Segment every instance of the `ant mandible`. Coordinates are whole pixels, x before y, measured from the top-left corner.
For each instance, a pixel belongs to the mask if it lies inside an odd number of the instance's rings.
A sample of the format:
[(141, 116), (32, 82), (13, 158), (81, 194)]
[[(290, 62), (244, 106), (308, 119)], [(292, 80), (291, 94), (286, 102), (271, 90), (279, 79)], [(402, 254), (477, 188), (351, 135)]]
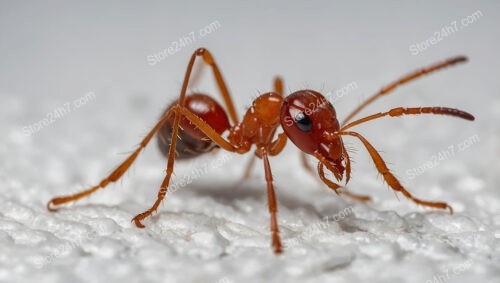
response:
[[(279, 78), (275, 79), (274, 91), (263, 94), (256, 98), (245, 114), (243, 120), (239, 122), (233, 101), (219, 69), (210, 52), (204, 48), (199, 48), (191, 55), (178, 101), (170, 105), (154, 127), (141, 142), (137, 149), (116, 169), (96, 186), (73, 195), (54, 198), (47, 203), (48, 210), (55, 211), (55, 206), (74, 201), (87, 196), (117, 180), (127, 171), (140, 153), (157, 132), (161, 150), (168, 160), (165, 178), (161, 184), (157, 199), (151, 208), (133, 218), (136, 226), (141, 228), (146, 227), (140, 222), (155, 212), (167, 193), (170, 179), (173, 172), (175, 159), (188, 159), (207, 153), (218, 147), (228, 151), (243, 154), (251, 151), (252, 145), (256, 146), (255, 155), (263, 161), (267, 186), (268, 204), (270, 215), (270, 228), (272, 235), (272, 246), (275, 253), (282, 253), (277, 217), (277, 205), (269, 157), (277, 155), (282, 151), (289, 139), (305, 154), (313, 155), (318, 161), (317, 171), (321, 180), (330, 188), (338, 193), (343, 187), (325, 176), (325, 167), (331, 172), (337, 181), (345, 180), (345, 185), (349, 181), (351, 173), (350, 159), (343, 141), (343, 136), (351, 136), (360, 140), (374, 162), (377, 170), (392, 189), (401, 193), (414, 202), (423, 206), (453, 210), (446, 202), (435, 202), (420, 200), (409, 193), (390, 171), (376, 149), (359, 133), (347, 130), (355, 126), (378, 118), (425, 114), (449, 115), (472, 121), (474, 117), (468, 113), (457, 109), (442, 107), (420, 107), (406, 108), (400, 107), (365, 117), (347, 124), (355, 115), (372, 102), (394, 90), (398, 86), (413, 80), (421, 76), (467, 60), (464, 56), (455, 57), (408, 74), (388, 85), (359, 105), (341, 124), (337, 119), (335, 110), (331, 103), (320, 93), (312, 90), (299, 90), (283, 98), (283, 83)], [(200, 57), (210, 66), (233, 124), (232, 127), (223, 107), (208, 95), (197, 93), (186, 95), (187, 88), (195, 60)], [(345, 192), (349, 196), (365, 201), (370, 198)], [(284, 133), (275, 134), (280, 125), (283, 129)], [(221, 134), (228, 133), (226, 138)]]

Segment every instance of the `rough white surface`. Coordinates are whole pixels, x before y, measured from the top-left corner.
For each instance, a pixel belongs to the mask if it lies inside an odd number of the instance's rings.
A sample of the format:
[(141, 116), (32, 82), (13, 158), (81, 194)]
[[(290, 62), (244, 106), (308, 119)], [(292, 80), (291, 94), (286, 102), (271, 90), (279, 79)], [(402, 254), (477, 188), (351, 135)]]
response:
[[(500, 13), (498, 2), (481, 2), (458, 5), (454, 2), (419, 6), (401, 6), (393, 3), (340, 6), (329, 2), (304, 5), (284, 3), (274, 6), (209, 2), (210, 6), (125, 3), (112, 3), (31, 5), (0, 3), (0, 96), (0, 282), (444, 282), (500, 282), (500, 200), (499, 191), (500, 119), (498, 35)], [(368, 137), (412, 193), (428, 200), (445, 200), (455, 208), (456, 214), (421, 208), (387, 188), (359, 143), (349, 139), (349, 145), (357, 149), (351, 190), (374, 197), (371, 204), (361, 204), (340, 198), (308, 175), (302, 168), (292, 143), (282, 155), (271, 160), (278, 195), (281, 236), (287, 250), (281, 257), (271, 253), (265, 182), (260, 164), (249, 182), (235, 186), (244, 169), (246, 158), (222, 152), (186, 163), (176, 163), (176, 183), (193, 170), (207, 167), (206, 173), (168, 196), (158, 213), (146, 220), (147, 229), (137, 229), (129, 220), (153, 203), (166, 166), (153, 141), (123, 180), (83, 201), (51, 214), (44, 205), (53, 196), (75, 192), (96, 183), (125, 158), (127, 149), (131, 149), (154, 123), (164, 106), (177, 95), (190, 52), (201, 45), (211, 48), (236, 99), (241, 114), (256, 90), (267, 91), (275, 74), (281, 74), (291, 91), (307, 86), (327, 93), (354, 81), (359, 87), (334, 103), (341, 118), (363, 98), (402, 73), (451, 55), (466, 54), (471, 62), (406, 86), (363, 113), (368, 114), (398, 106), (436, 105), (463, 108), (477, 115), (474, 123), (448, 118), (415, 117), (374, 122), (358, 129)], [(426, 40), (435, 31), (478, 10), (484, 14), (480, 20), (414, 57), (408, 50), (409, 45)], [(146, 56), (169, 47), (172, 41), (217, 20), (222, 28), (151, 67)], [(47, 113), (90, 92), (94, 92), (96, 98), (26, 137), (21, 128), (44, 119)], [(455, 153), (411, 180), (406, 171), (422, 165), (453, 145)], [(463, 151), (458, 151), (459, 143), (477, 135), (479, 140)], [(215, 92), (210, 76), (195, 89)]]

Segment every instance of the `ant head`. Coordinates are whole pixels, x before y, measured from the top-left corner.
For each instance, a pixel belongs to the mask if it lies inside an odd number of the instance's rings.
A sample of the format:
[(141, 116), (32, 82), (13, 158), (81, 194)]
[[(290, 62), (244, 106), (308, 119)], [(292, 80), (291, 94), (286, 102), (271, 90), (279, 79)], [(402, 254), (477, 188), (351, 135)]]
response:
[(336, 117), (336, 111), (330, 102), (321, 94), (312, 90), (301, 90), (291, 94), (285, 98), (281, 107), (280, 119), (282, 127), (289, 138), (299, 149), (308, 154), (320, 154), (324, 157), (342, 174), (344, 169), (342, 165), (343, 155), (343, 145), (341, 137), (334, 134), (340, 130), (339, 122)]

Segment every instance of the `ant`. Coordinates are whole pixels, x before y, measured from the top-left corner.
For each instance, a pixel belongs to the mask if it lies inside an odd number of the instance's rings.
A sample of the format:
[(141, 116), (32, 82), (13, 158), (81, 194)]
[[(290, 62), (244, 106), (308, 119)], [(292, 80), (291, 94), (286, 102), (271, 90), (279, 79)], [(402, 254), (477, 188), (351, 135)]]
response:
[[(55, 211), (55, 206), (74, 201), (87, 196), (117, 180), (124, 174), (156, 133), (161, 151), (168, 159), (166, 173), (155, 202), (148, 210), (135, 216), (132, 220), (138, 228), (146, 227), (140, 222), (155, 212), (167, 193), (170, 179), (173, 172), (175, 159), (190, 159), (212, 151), (217, 148), (240, 154), (248, 153), (255, 144), (254, 155), (263, 161), (267, 190), (273, 251), (277, 254), (282, 252), (277, 219), (277, 203), (269, 157), (278, 155), (284, 148), (288, 138), (301, 150), (304, 163), (309, 172), (313, 172), (312, 167), (307, 164), (306, 154), (311, 155), (318, 159), (317, 172), (320, 178), (330, 189), (362, 201), (368, 201), (370, 197), (357, 195), (344, 191), (343, 187), (325, 176), (325, 168), (330, 171), (338, 182), (344, 180), (347, 185), (351, 176), (351, 168), (350, 159), (343, 141), (343, 136), (351, 136), (360, 140), (374, 162), (376, 168), (390, 187), (399, 192), (417, 204), (429, 207), (453, 210), (447, 203), (426, 201), (415, 197), (407, 191), (390, 171), (376, 149), (360, 134), (349, 129), (363, 123), (384, 117), (427, 114), (448, 115), (472, 121), (474, 117), (469, 113), (456, 109), (444, 107), (416, 107), (408, 108), (398, 107), (385, 112), (377, 113), (348, 123), (358, 112), (377, 99), (389, 93), (401, 85), (425, 75), (455, 64), (467, 61), (466, 57), (461, 56), (452, 58), (413, 72), (384, 87), (361, 104), (339, 124), (333, 105), (321, 93), (311, 90), (300, 90), (283, 97), (283, 82), (277, 77), (274, 82), (274, 91), (262, 94), (256, 98), (246, 112), (241, 123), (238, 119), (233, 101), (219, 69), (211, 53), (206, 48), (199, 48), (191, 55), (178, 100), (169, 106), (157, 123), (141, 142), (137, 149), (116, 169), (97, 185), (89, 189), (73, 195), (54, 198), (48, 202), (47, 206), (50, 211)], [(229, 122), (228, 116), (222, 106), (209, 96), (201, 93), (186, 94), (194, 63), (199, 57), (211, 68), (225, 105), (233, 124)], [(275, 135), (281, 125), (283, 132)], [(249, 163), (246, 176), (251, 168)]]

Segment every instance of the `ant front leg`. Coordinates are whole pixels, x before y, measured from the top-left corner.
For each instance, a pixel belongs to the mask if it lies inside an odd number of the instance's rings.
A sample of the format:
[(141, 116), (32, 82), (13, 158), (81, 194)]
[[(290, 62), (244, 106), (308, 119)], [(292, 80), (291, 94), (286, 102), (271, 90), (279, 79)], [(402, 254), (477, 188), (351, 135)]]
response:
[(448, 208), (452, 213), (452, 208), (444, 202), (433, 202), (423, 201), (413, 197), (399, 182), (390, 172), (382, 158), (369, 142), (363, 137), (357, 133), (344, 131), (346, 130), (363, 123), (385, 117), (399, 117), (405, 115), (420, 115), (424, 114), (443, 115), (451, 116), (471, 121), (472, 121), (476, 118), (469, 113), (459, 109), (444, 107), (410, 107), (412, 108), (397, 107), (385, 112), (377, 113), (354, 121), (344, 126), (340, 129), (340, 135), (348, 135), (356, 137), (361, 140), (364, 145), (367, 149), (375, 164), (378, 170), (384, 177), (387, 183), (396, 191), (400, 191), (408, 198), (421, 205), (445, 209)]
[[(362, 202), (368, 202), (372, 200), (369, 196), (357, 194), (351, 192), (346, 189), (344, 189), (340, 191), (340, 193), (348, 197), (356, 200)], [(349, 181), (351, 176), (351, 162), (350, 157), (344, 144), (343, 145), (343, 150), (345, 155), (345, 159), (346, 167), (345, 165), (346, 173), (346, 185)]]
[[(362, 202), (366, 202), (371, 201), (371, 197), (364, 195), (360, 195), (347, 191), (347, 189), (328, 180), (324, 174), (323, 169), (318, 167), (318, 171), (320, 179), (325, 184), (330, 188), (334, 190), (337, 194), (341, 194), (346, 196), (352, 199)], [(300, 153), (301, 157), (302, 165), (311, 176), (317, 180), (318, 175), (317, 175), (313, 168), (310, 164), (307, 158), (307, 154), (301, 151)], [(346, 167), (346, 179), (345, 183), (347, 184), (349, 182), (351, 174), (351, 167), (350, 158), (344, 145), (343, 144), (344, 155), (345, 153)]]
[[(361, 195), (350, 192), (344, 187), (332, 181), (327, 178), (324, 172), (324, 166), (327, 166), (330, 171), (335, 175), (338, 176), (338, 173), (335, 168), (329, 167), (324, 157), (319, 153), (315, 151), (314, 156), (318, 158), (319, 162), (317, 168), (318, 175), (321, 181), (325, 184), (337, 194), (343, 195), (361, 202), (367, 202), (372, 200), (369, 196)], [(350, 161), (348, 154), (347, 156), (347, 151), (345, 151), (346, 155), (346, 184), (351, 173)]]
[(324, 168), (324, 164), (320, 161), (317, 166), (318, 174), (321, 180), (331, 189), (336, 193), (339, 194), (339, 190), (343, 187), (342, 186), (328, 179), (325, 174), (324, 171), (323, 166)]
[(385, 162), (377, 151), (364, 137), (359, 134), (355, 132), (340, 132), (339, 135), (348, 135), (353, 136), (359, 139), (363, 144), (369, 153), (378, 171), (383, 177), (387, 183), (393, 190), (401, 192), (405, 196), (417, 204), (430, 207), (444, 209), (449, 209), (450, 213), (453, 213), (453, 208), (444, 202), (434, 202), (426, 201), (416, 198), (409, 193), (401, 184), (397, 179), (390, 171), (387, 166)]

